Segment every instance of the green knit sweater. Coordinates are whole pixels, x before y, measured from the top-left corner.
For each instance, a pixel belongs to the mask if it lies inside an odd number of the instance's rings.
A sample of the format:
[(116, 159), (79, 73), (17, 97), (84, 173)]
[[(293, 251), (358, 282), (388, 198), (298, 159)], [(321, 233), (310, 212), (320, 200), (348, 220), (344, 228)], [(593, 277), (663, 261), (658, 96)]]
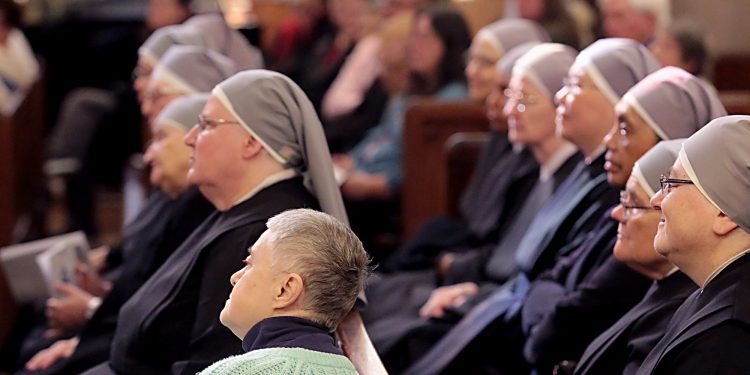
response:
[(314, 374), (329, 375), (348, 375), (357, 373), (352, 363), (345, 356), (321, 352), (300, 348), (268, 348), (255, 350), (239, 355), (229, 357), (215, 363), (202, 371), (200, 375), (299, 375), (310, 375)]

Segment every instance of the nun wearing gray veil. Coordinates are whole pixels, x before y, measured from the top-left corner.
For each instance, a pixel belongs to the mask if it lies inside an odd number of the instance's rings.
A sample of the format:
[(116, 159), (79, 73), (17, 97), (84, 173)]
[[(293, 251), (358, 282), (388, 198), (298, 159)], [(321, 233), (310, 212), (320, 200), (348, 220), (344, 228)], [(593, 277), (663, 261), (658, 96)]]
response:
[(109, 362), (92, 369), (90, 373), (132, 373), (147, 374), (166, 373), (193, 374), (222, 358), (241, 353), (241, 347), (232, 333), (220, 324), (218, 317), (231, 291), (230, 277), (266, 228), (265, 224), (268, 219), (286, 210), (300, 208), (321, 209), (347, 224), (341, 196), (335, 183), (329, 154), (320, 123), (311, 104), (296, 84), (283, 75), (263, 70), (239, 72), (215, 87), (197, 123), (185, 137), (186, 144), (192, 148), (191, 166), (187, 177), (218, 210), (209, 216), (122, 308), (118, 325)]

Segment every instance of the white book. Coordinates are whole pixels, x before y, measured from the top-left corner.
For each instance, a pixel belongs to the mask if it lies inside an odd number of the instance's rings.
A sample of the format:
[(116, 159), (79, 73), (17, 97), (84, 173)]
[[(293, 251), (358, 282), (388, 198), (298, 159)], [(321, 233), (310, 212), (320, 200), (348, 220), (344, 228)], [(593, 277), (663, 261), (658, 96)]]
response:
[(75, 275), (74, 271), (76, 262), (86, 263), (89, 246), (85, 234), (81, 231), (47, 238), (35, 241), (0, 248), (0, 262), (16, 301), (20, 304), (35, 300), (48, 298), (53, 295), (54, 283), (61, 281), (75, 282)]

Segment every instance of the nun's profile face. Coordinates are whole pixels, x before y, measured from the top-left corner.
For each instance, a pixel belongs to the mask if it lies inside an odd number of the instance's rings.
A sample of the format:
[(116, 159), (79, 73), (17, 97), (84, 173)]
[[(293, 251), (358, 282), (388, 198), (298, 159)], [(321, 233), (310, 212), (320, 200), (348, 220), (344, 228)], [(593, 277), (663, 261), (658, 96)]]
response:
[(618, 228), (617, 241), (614, 247), (614, 255), (619, 260), (635, 270), (645, 274), (645, 271), (656, 271), (665, 267), (672, 268), (668, 261), (654, 250), (653, 243), (660, 217), (659, 212), (650, 208), (649, 197), (635, 177), (630, 177), (621, 196), (620, 204), (616, 206), (611, 215), (619, 224)]
[(512, 142), (524, 144), (531, 147), (538, 146), (555, 136), (555, 107), (549, 98), (534, 84), (529, 80), (514, 73), (509, 86), (507, 101), (504, 112), (508, 120), (508, 136)]
[(495, 64), (501, 57), (501, 53), (494, 48), (491, 42), (487, 40), (487, 37), (480, 33), (475, 37), (467, 54), (465, 73), (467, 80), (469, 92), (469, 96), (472, 101), (483, 102), (490, 93), (492, 87), (495, 74)]
[(505, 90), (508, 88), (509, 82), (509, 78), (505, 76), (502, 71), (495, 69), (495, 74), (490, 92), (486, 100), (486, 109), (487, 117), (490, 123), (491, 128), (498, 131), (506, 131), (507, 129), (506, 118), (503, 112), (506, 104)]
[(604, 135), (614, 122), (614, 106), (598, 88), (582, 67), (574, 65), (565, 81), (564, 86), (555, 94), (558, 102), (556, 122), (558, 131), (564, 138), (572, 142), (582, 149), (596, 147), (602, 143)]
[(156, 126), (152, 126), (152, 135), (151, 142), (146, 150), (144, 154), (144, 161), (150, 165), (151, 169), (150, 176), (150, 180), (152, 184), (159, 187), (170, 196), (177, 196), (184, 190), (187, 185), (187, 175), (189, 167), (190, 148), (184, 144), (183, 139), (186, 133), (184, 129), (174, 126), (156, 124)]
[(139, 58), (137, 65), (133, 73), (133, 87), (137, 94), (137, 97), (139, 104), (143, 104), (144, 99), (148, 82), (154, 67), (150, 62), (143, 58)]
[(604, 167), (607, 172), (607, 177), (610, 184), (614, 186), (624, 186), (630, 175), (635, 162), (645, 153), (659, 142), (659, 138), (635, 110), (627, 102), (620, 100), (615, 108), (616, 120), (610, 131), (605, 138), (605, 143), (607, 150), (605, 155), (606, 161)]
[[(654, 242), (654, 249), (681, 269), (704, 257), (700, 252), (706, 239), (713, 237), (712, 227), (714, 218), (719, 214), (719, 210), (708, 201), (694, 184), (685, 184), (675, 183), (656, 194), (651, 200), (652, 206), (660, 212), (661, 216)], [(678, 158), (667, 177), (673, 179), (691, 180)]]
[(224, 185), (234, 179), (247, 168), (243, 158), (250, 134), (238, 125), (231, 123), (221, 124), (215, 120), (226, 120), (226, 122), (233, 122), (238, 121), (215, 96), (211, 95), (208, 100), (202, 112), (203, 117), (210, 120), (202, 126), (196, 124), (186, 135), (184, 140), (187, 145), (192, 148), (188, 173), (188, 183), (202, 187), (220, 185)]

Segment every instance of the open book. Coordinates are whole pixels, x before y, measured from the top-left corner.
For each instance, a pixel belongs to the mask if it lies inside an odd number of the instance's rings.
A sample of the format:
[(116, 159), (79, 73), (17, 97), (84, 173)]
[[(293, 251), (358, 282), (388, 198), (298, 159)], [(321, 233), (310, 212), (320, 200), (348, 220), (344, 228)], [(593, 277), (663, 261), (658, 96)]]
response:
[(87, 254), (89, 247), (85, 234), (81, 231), (47, 238), (39, 240), (5, 247), (0, 249), (0, 261), (11, 289), (17, 302), (21, 304), (35, 300), (47, 298), (54, 295), (54, 285), (59, 282), (67, 282), (76, 284), (75, 267), (78, 262), (87, 263)]

